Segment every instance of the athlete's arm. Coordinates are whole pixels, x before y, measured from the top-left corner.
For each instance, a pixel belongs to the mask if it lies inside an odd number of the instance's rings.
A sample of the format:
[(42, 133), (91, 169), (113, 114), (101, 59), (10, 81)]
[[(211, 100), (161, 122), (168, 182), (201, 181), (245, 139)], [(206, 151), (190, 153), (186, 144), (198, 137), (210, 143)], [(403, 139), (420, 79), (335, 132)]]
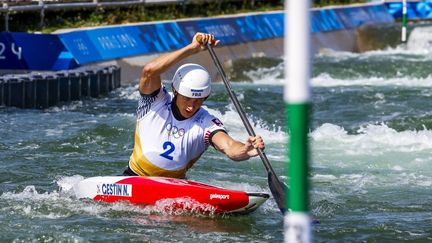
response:
[(261, 136), (252, 137), (248, 137), (247, 142), (243, 143), (234, 139), (230, 136), (224, 132), (218, 132), (212, 136), (212, 143), (215, 148), (223, 153), (228, 157), (233, 160), (237, 161), (246, 160), (250, 158), (258, 155), (257, 148), (264, 149), (265, 145)]
[[(150, 94), (161, 88), (161, 74), (169, 69), (169, 68), (183, 59), (200, 51), (206, 49), (204, 48), (209, 42), (215, 47), (220, 41), (215, 39), (213, 35), (201, 33), (196, 33), (192, 40), (190, 44), (180, 49), (160, 56), (146, 64), (143, 67), (139, 83), (139, 91), (143, 94)], [(198, 42), (197, 37), (201, 35), (200, 42)]]

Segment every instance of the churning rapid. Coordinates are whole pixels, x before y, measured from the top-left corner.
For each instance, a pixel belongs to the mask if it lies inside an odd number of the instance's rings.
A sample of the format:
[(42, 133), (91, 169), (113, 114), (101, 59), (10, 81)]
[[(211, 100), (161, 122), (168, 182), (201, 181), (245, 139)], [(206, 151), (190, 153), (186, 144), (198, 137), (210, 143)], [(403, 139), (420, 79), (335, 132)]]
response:
[[(432, 54), (430, 48), (412, 42), (428, 43), (421, 35), (406, 46), (358, 54), (323, 50), (313, 59), (312, 100), (313, 110), (309, 137), (311, 145), (311, 214), (321, 222), (313, 227), (315, 241), (387, 241), (391, 239), (432, 241), (432, 108)], [(122, 203), (108, 204), (76, 199), (71, 186), (86, 177), (121, 174), (133, 149), (133, 137), (138, 94), (135, 86), (127, 86), (113, 92), (106, 98), (90, 99), (44, 110), (23, 110), (4, 107), (0, 109), (0, 212), (0, 241), (104, 241), (275, 242), (283, 242), (283, 219), (273, 199), (269, 200), (253, 214), (242, 216), (173, 215), (158, 208), (139, 207)], [(276, 61), (270, 66), (242, 72), (254, 82), (236, 82), (233, 87), (257, 133), (262, 135), (266, 142), (266, 152), (276, 172), (286, 180), (287, 140), (283, 95), (283, 63)], [(188, 179), (228, 188), (269, 193), (265, 170), (259, 158), (240, 163), (229, 161), (211, 147), (188, 174)], [(214, 92), (205, 103), (210, 111), (221, 119), (234, 137), (244, 140), (247, 134), (221, 83), (214, 85)]]

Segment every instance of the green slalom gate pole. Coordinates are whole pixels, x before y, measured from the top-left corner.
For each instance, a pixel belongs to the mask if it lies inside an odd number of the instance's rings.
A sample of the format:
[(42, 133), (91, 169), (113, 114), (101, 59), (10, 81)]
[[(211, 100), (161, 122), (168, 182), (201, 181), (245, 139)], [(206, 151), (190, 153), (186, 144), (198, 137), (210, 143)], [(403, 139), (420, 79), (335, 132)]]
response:
[(312, 241), (311, 230), (311, 221), (308, 210), (309, 198), (308, 171), (309, 149), (308, 140), (309, 120), (310, 98), (310, 59), (311, 55), (310, 51), (310, 0), (285, 0), (285, 74), (286, 80), (284, 93), (284, 97), (286, 104), (290, 141), (289, 152), (289, 158), (290, 162), (288, 175), (290, 179), (290, 188), (287, 200), (287, 207), (291, 210), (285, 215), (284, 222), (285, 242), (303, 242), (307, 243)]
[(407, 40), (407, 2), (408, 1), (404, 0), (402, 2), (403, 5), (402, 10), (402, 23), (401, 40), (402, 42), (406, 42)]

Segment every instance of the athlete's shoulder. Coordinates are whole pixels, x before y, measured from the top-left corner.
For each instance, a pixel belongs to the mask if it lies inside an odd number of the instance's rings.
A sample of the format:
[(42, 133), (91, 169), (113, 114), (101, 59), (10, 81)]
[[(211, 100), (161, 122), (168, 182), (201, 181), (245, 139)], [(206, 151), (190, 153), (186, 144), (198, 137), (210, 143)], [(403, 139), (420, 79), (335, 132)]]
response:
[(163, 84), (162, 86), (157, 94), (157, 96), (155, 98), (158, 103), (161, 103), (165, 105), (171, 103), (171, 102), (173, 98), (173, 94), (167, 90), (167, 89)]
[(155, 91), (151, 94), (145, 95), (147, 94), (141, 94), (138, 103), (137, 114), (137, 118), (140, 119), (144, 118), (147, 114), (151, 113), (152, 109), (155, 112), (165, 108), (165, 107), (169, 107), (169, 105), (172, 101), (172, 95), (168, 92), (164, 86), (163, 85), (160, 89)]
[(195, 122), (197, 122), (197, 123), (209, 126), (216, 125), (222, 127), (223, 127), (223, 123), (215, 116), (212, 114), (206, 109), (202, 107), (197, 114), (195, 118)]

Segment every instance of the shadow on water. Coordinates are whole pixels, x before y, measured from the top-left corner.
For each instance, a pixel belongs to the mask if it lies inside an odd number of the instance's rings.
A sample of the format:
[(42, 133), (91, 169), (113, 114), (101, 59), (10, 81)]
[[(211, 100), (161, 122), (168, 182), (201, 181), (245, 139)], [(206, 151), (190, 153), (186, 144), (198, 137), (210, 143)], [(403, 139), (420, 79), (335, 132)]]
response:
[(250, 234), (253, 228), (250, 220), (248, 220), (247, 216), (217, 216), (211, 217), (183, 216), (156, 215), (148, 215), (144, 216), (134, 216), (129, 219), (138, 224), (149, 227), (164, 227), (168, 224), (173, 226), (178, 229), (182, 229), (186, 231), (193, 231), (199, 233), (214, 233), (218, 232), (223, 233), (233, 233)]

